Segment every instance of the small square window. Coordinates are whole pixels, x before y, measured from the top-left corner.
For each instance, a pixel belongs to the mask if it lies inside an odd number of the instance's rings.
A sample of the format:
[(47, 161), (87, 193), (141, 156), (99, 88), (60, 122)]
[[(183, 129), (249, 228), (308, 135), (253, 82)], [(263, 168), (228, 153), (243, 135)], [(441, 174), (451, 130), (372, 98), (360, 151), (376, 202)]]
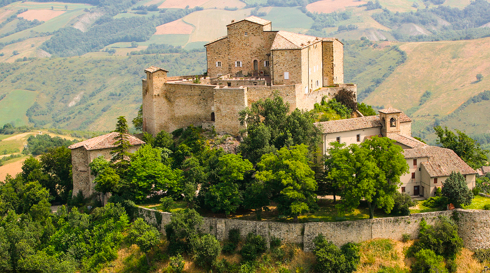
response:
[(245, 34), (246, 37), (248, 34), (248, 32), (243, 33)]
[(405, 193), (405, 187), (401, 187), (402, 193)]
[(414, 171), (412, 174), (412, 179), (415, 179), (416, 175)]
[(285, 80), (289, 79), (289, 72), (284, 72), (284, 78)]
[(434, 178), (434, 184), (437, 184), (438, 180), (437, 178)]
[(264, 61), (264, 67), (269, 67), (269, 61)]
[(216, 63), (216, 67), (221, 67), (222, 65), (223, 64), (219, 61), (217, 62)]
[(358, 143), (359, 142), (361, 141), (361, 135), (359, 134), (357, 134), (356, 138)]
[(413, 166), (417, 166), (417, 159), (413, 159)]
[(338, 143), (341, 143), (341, 138), (339, 137), (337, 137), (336, 140)]
[(242, 67), (242, 62), (240, 61), (236, 61), (235, 63), (235, 67)]

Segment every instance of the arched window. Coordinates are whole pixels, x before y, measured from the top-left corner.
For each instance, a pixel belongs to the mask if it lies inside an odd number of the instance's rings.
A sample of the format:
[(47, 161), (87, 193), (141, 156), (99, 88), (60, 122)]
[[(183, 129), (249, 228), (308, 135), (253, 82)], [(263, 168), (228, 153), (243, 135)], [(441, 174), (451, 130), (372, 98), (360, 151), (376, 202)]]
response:
[(395, 118), (391, 118), (390, 121), (390, 127), (396, 127), (396, 119)]
[(215, 114), (213, 111), (211, 114), (211, 121), (213, 121), (214, 123), (215, 119)]

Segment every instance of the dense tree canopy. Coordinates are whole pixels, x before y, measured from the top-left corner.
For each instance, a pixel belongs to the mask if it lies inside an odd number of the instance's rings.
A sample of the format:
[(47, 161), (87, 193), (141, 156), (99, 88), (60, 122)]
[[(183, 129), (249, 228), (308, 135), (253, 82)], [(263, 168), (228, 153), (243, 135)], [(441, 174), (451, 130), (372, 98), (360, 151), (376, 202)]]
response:
[(443, 184), (442, 193), (443, 196), (447, 197), (449, 203), (452, 203), (456, 207), (460, 208), (464, 205), (470, 205), (474, 196), (472, 192), (468, 187), (465, 177), (460, 173), (452, 172), (449, 177)]
[(467, 135), (463, 132), (456, 130), (457, 135), (446, 127), (444, 129), (440, 126), (436, 126), (434, 129), (438, 138), (437, 143), (442, 145), (442, 147), (447, 148), (452, 150), (462, 159), (470, 166), (475, 169), (479, 168), (484, 165), (486, 165), (488, 160), (487, 155), (488, 151), (481, 148), (479, 143)]

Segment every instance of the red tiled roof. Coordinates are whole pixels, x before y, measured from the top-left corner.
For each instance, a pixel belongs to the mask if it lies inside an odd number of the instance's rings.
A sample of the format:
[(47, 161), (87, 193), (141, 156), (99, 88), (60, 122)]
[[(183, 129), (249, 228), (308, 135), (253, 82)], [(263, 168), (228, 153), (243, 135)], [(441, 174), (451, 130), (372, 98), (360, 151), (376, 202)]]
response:
[(145, 69), (145, 72), (148, 72), (153, 73), (157, 71), (163, 71), (168, 72), (167, 70), (154, 66), (150, 66), (149, 68)]
[(389, 108), (379, 110), (380, 113), (388, 114), (395, 113), (401, 113), (401, 111), (397, 109), (391, 108), (393, 107), (389, 107)]
[[(83, 147), (87, 150), (94, 150), (107, 149), (117, 147), (113, 144), (117, 141), (116, 137), (120, 134), (116, 132), (111, 133), (107, 134), (93, 138), (80, 142), (74, 144), (68, 147), (70, 149), (75, 149)], [(131, 135), (126, 134), (127, 139), (131, 146), (135, 146), (145, 144), (145, 142)]]
[(421, 148), (411, 149), (407, 149), (403, 151), (405, 158), (428, 158), (428, 162), (423, 162), (421, 163), (426, 169), (431, 177), (440, 177), (449, 176), (453, 172), (459, 172), (463, 174), (474, 174), (478, 173), (474, 170), (465, 162), (453, 151), (449, 149), (433, 146), (428, 146), (428, 145)]
[[(314, 123), (323, 133), (332, 133), (352, 131), (361, 129), (365, 129), (378, 127), (382, 128), (382, 124), (379, 116), (366, 116), (362, 117), (329, 121)], [(408, 116), (401, 112), (400, 117), (400, 122), (402, 123), (407, 122), (411, 122), (411, 120)]]
[(388, 138), (389, 138), (398, 142), (410, 148), (421, 148), (423, 147), (428, 145), (412, 137), (399, 134), (388, 134)]

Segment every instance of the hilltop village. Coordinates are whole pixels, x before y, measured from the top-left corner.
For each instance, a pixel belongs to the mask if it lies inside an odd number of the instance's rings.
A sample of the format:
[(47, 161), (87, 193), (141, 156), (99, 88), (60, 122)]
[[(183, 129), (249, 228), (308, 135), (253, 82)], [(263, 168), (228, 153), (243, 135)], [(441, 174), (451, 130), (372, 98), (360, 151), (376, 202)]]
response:
[[(239, 122), (239, 112), (260, 100), (279, 95), (290, 105), (290, 112), (297, 108), (303, 110), (310, 110), (324, 99), (331, 99), (341, 90), (348, 90), (357, 94), (357, 85), (343, 83), (343, 43), (336, 38), (322, 38), (283, 31), (272, 31), (272, 22), (253, 16), (238, 21), (232, 21), (227, 27), (228, 35), (205, 45), (206, 49), (208, 69), (205, 77), (199, 78), (197, 83), (195, 77), (167, 77), (168, 70), (152, 66), (145, 70), (147, 78), (142, 81), (143, 111), (142, 130), (155, 136), (162, 130), (169, 132), (192, 125), (237, 136), (246, 125)], [(402, 184), (399, 188), (400, 193), (406, 193), (416, 199), (426, 199), (434, 195), (453, 171), (464, 175), (468, 188), (474, 189), (477, 172), (468, 165), (453, 150), (427, 145), (411, 136), (411, 119), (400, 110), (390, 108), (380, 110), (377, 116), (363, 116), (359, 111), (353, 112), (353, 118), (315, 123), (322, 133), (320, 151), (326, 155), (332, 141), (345, 144), (360, 143), (374, 136), (388, 137), (401, 147), (410, 171), (401, 177)], [(102, 156), (109, 160), (111, 156), (110, 151), (114, 147), (115, 135), (113, 133), (69, 146), (72, 151), (74, 194), (80, 191), (87, 197), (94, 193), (94, 176), (90, 174), (89, 163), (97, 157)], [(136, 151), (144, 142), (130, 136), (131, 152)]]

